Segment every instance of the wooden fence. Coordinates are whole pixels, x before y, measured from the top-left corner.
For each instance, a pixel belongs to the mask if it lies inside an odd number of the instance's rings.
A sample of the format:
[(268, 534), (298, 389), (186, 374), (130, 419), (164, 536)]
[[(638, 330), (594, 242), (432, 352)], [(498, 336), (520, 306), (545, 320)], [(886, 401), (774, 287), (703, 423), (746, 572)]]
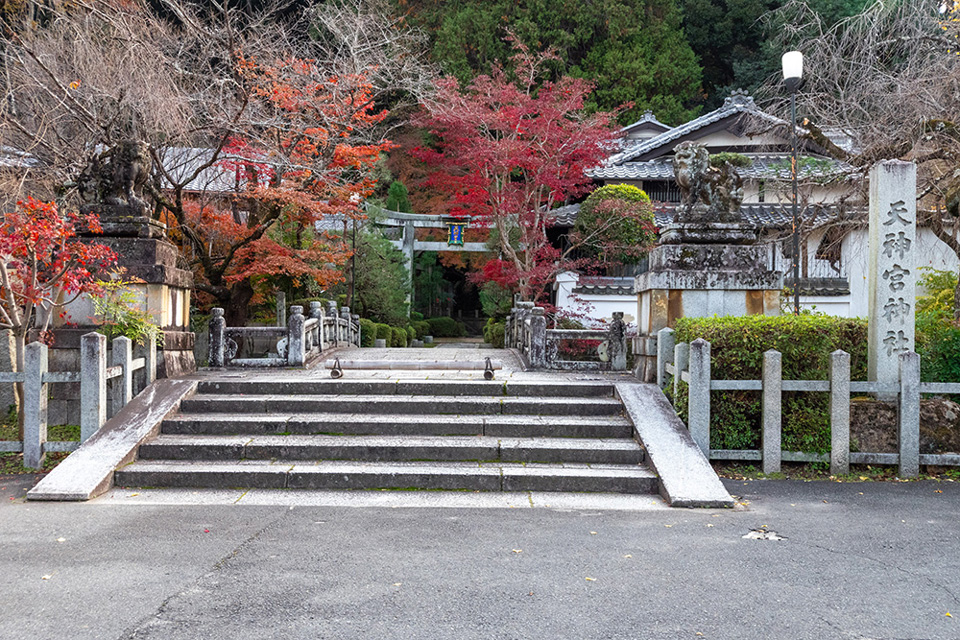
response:
[[(46, 452), (73, 451), (100, 429), (109, 417), (113, 416), (137, 394), (156, 379), (157, 361), (157, 347), (152, 341), (146, 346), (142, 357), (134, 358), (132, 341), (124, 336), (112, 340), (111, 366), (107, 366), (107, 338), (96, 332), (81, 336), (80, 372), (48, 371), (49, 354), (47, 345), (37, 342), (26, 345), (24, 355), (24, 370), (17, 372), (0, 372), (0, 383), (23, 383), (23, 405), (19, 408), (23, 414), (24, 441), (0, 441), (0, 452), (23, 452), (23, 463), (26, 468), (37, 469), (42, 468)], [(47, 408), (49, 395), (47, 385), (58, 383), (80, 383), (80, 441), (47, 441)], [(144, 375), (134, 376), (138, 370), (144, 370)]]
[[(711, 374), (711, 344), (702, 338), (689, 343), (676, 343), (673, 329), (662, 329), (657, 336), (657, 384), (663, 389), (672, 381), (675, 393), (681, 381), (688, 383), (688, 427), (694, 440), (710, 459), (761, 461), (764, 473), (780, 472), (782, 461), (829, 462), (831, 474), (848, 474), (850, 464), (898, 465), (901, 478), (918, 476), (920, 465), (960, 466), (960, 454), (919, 454), (920, 394), (960, 394), (960, 383), (920, 382), (920, 356), (912, 351), (900, 353), (899, 384), (850, 380), (850, 354), (839, 350), (830, 354), (829, 380), (782, 380), (782, 355), (773, 349), (764, 353), (762, 380), (713, 380)], [(762, 444), (760, 450), (726, 450), (710, 449), (711, 391), (728, 391), (733, 390), (758, 391), (762, 393)], [(788, 392), (829, 392), (829, 412), (831, 436), (830, 454), (781, 451), (782, 394)], [(898, 453), (850, 452), (850, 397), (851, 393), (869, 393), (893, 399), (898, 403)]]

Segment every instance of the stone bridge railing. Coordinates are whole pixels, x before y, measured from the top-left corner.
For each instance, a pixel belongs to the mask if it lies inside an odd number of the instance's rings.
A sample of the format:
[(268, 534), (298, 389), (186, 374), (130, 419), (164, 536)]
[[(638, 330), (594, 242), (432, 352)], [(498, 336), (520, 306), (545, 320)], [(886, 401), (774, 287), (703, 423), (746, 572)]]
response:
[[(213, 308), (209, 328), (209, 367), (237, 366), (248, 367), (283, 366), (302, 366), (325, 351), (335, 347), (360, 345), (360, 333), (359, 316), (351, 313), (348, 307), (338, 309), (335, 301), (329, 301), (325, 311), (319, 301), (310, 302), (309, 316), (305, 316), (303, 306), (291, 305), (286, 327), (226, 327), (223, 308)], [(255, 358), (236, 358), (243, 340), (276, 339), (276, 354)]]
[[(519, 351), (531, 368), (565, 370), (602, 370), (623, 371), (627, 370), (627, 349), (626, 330), (622, 312), (615, 312), (609, 327), (602, 329), (548, 329), (545, 310), (531, 302), (518, 302), (506, 320), (505, 333), (505, 346)], [(560, 354), (561, 343), (597, 344), (598, 360), (581, 360), (561, 359)]]

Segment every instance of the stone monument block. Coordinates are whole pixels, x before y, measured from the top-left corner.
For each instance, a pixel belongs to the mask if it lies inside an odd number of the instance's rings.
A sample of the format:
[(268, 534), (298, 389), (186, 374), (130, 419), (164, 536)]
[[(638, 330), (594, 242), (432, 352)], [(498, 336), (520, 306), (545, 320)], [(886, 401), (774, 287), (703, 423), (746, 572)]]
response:
[[(911, 162), (891, 160), (877, 163), (870, 171), (868, 293), (869, 297), (868, 342), (868, 380), (896, 385), (899, 380), (900, 353), (915, 350), (916, 261), (914, 255), (917, 249), (916, 220), (916, 165)], [(878, 394), (889, 399), (895, 398), (896, 394)]]

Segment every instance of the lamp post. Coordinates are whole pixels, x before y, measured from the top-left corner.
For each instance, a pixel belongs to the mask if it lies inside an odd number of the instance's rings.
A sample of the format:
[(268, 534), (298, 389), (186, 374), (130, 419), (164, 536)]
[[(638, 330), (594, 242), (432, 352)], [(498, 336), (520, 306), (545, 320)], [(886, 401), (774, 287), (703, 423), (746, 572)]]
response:
[(790, 93), (791, 101), (791, 131), (792, 153), (791, 169), (792, 185), (793, 261), (792, 267), (794, 286), (794, 313), (799, 315), (800, 311), (799, 293), (800, 289), (800, 227), (798, 211), (798, 146), (796, 116), (796, 94), (802, 84), (803, 56), (800, 51), (790, 51), (782, 55), (782, 67), (785, 86)]

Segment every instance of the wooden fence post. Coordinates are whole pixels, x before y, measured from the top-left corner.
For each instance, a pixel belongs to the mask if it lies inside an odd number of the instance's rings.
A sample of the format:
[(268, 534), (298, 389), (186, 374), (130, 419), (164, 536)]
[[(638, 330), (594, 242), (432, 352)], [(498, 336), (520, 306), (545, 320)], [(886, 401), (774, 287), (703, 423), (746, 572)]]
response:
[(763, 354), (762, 375), (762, 468), (764, 473), (777, 473), (781, 471), (782, 425), (782, 356), (780, 352), (770, 349)]
[(37, 469), (42, 468), (45, 456), (43, 448), (47, 438), (47, 418), (48, 398), (47, 387), (42, 378), (48, 372), (48, 347), (39, 341), (26, 345), (24, 352), (24, 404), (22, 408), (24, 415), (23, 464), (25, 468)]
[(688, 408), (688, 428), (695, 442), (708, 459), (710, 454), (710, 394), (711, 372), (711, 344), (702, 338), (698, 338), (690, 344)]
[(899, 408), (899, 477), (904, 478), (916, 477), (919, 473), (919, 432), (920, 410), (920, 357), (916, 352), (901, 352), (899, 357), (900, 381)]
[(107, 407), (106, 353), (106, 337), (98, 333), (92, 332), (81, 336), (81, 360), (80, 364), (81, 390), (81, 442), (85, 441), (99, 430), (106, 421)]
[(662, 328), (657, 335), (657, 348), (656, 381), (658, 387), (662, 389), (666, 387), (667, 376), (666, 365), (674, 362), (675, 334), (674, 330), (669, 328)]
[(850, 445), (850, 384), (851, 362), (850, 354), (841, 350), (837, 350), (830, 354), (830, 399), (829, 403), (831, 434), (831, 446), (830, 469), (831, 475), (841, 475), (849, 473), (850, 467), (849, 457)]

